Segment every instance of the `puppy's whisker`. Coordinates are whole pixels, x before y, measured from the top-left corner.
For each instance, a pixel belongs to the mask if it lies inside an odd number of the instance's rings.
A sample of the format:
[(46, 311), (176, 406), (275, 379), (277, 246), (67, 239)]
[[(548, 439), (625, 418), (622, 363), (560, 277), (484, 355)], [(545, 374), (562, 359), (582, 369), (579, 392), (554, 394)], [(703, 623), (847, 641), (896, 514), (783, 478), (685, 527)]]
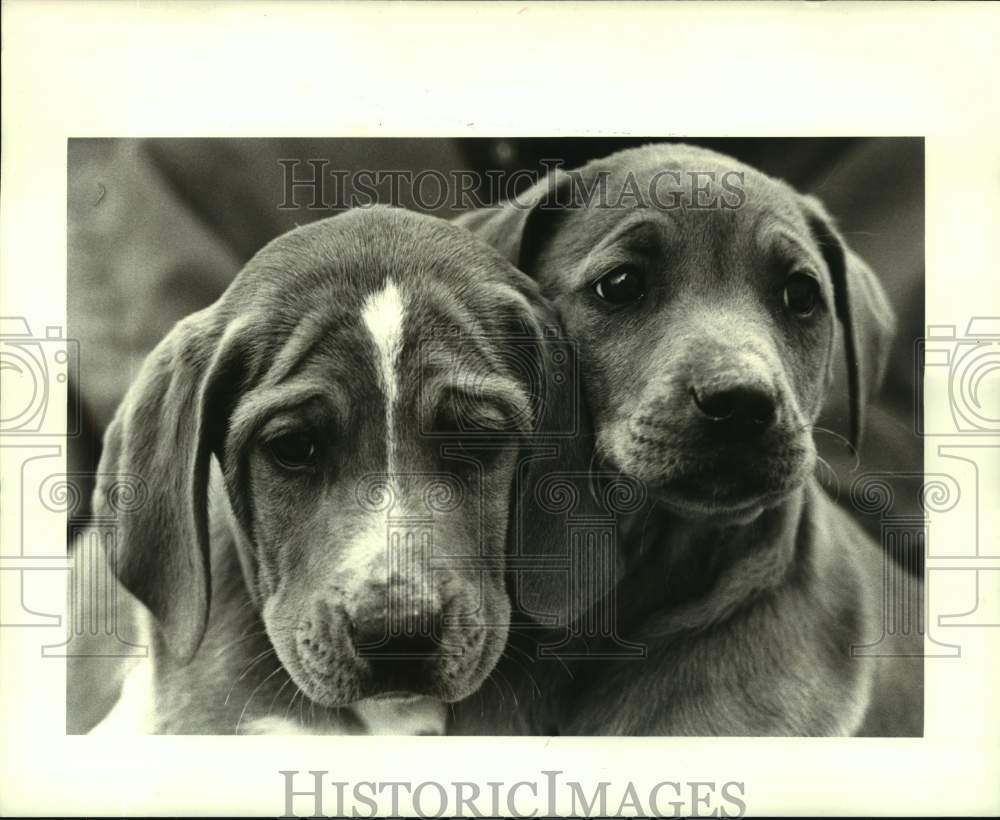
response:
[(532, 698), (536, 696), (541, 697), (542, 693), (540, 688), (533, 675), (530, 667), (522, 661), (521, 661), (505, 651), (502, 653), (502, 657), (515, 664), (522, 669), (523, 669), (528, 679), (532, 685)]
[(512, 683), (506, 677), (498, 666), (494, 671), (507, 686), (511, 693), (514, 703), (515, 708), (519, 708), (520, 704), (517, 695), (516, 690)]
[(244, 634), (249, 631), (260, 625), (260, 620), (254, 611), (252, 617), (248, 617), (252, 610), (254, 603), (252, 599), (248, 599), (229, 611), (224, 623), (224, 628), (228, 631), (236, 632), (243, 621), (248, 619), (248, 623), (242, 628), (241, 633)]
[(234, 733), (238, 735), (242, 721), (251, 702), (256, 693), (276, 674), (284, 668), (279, 665), (269, 674), (254, 687), (246, 701), (236, 725)]
[[(276, 656), (276, 650), (272, 647), (260, 654), (248, 664), (239, 676), (234, 681), (228, 692), (223, 705), (228, 705), (229, 701), (236, 686), (251, 670), (255, 666), (266, 659), (271, 656)], [(278, 669), (282, 668), (279, 663)]]
[[(486, 679), (495, 687), (500, 698), (501, 708), (505, 701), (505, 695), (502, 688), (496, 678), (494, 673), (498, 673), (498, 671), (495, 667), (492, 674)], [(485, 703), (481, 707), (481, 717), (485, 719)]]
[(284, 716), (287, 721), (290, 712), (296, 700), (300, 695), (303, 696), (305, 695), (301, 689), (297, 689), (286, 708)]
[(245, 677), (256, 664), (272, 655), (276, 655), (276, 651), (274, 647), (270, 646), (252, 659), (237, 678), (237, 682)]
[(836, 472), (826, 459), (818, 454), (816, 455), (818, 466), (824, 467), (826, 471), (817, 471), (817, 473), (823, 473), (819, 477), (820, 483), (832, 489), (839, 489), (839, 482), (837, 481)]
[(249, 634), (243, 635), (229, 642), (220, 648), (215, 657), (219, 658), (236, 648), (241, 644), (248, 640), (268, 635), (266, 630), (259, 630)]
[(860, 454), (855, 446), (843, 435), (824, 427), (816, 425), (810, 425), (809, 428), (813, 433), (823, 433), (843, 442), (854, 459), (854, 463), (850, 472), (856, 472), (860, 466)]
[(277, 691), (272, 700), (269, 706), (268, 711), (268, 716), (272, 713), (274, 706), (281, 694), (288, 685), (292, 680), (291, 676), (288, 676), (286, 680)]
[(809, 430), (813, 432), (818, 432), (827, 434), (843, 442), (849, 450), (853, 450), (854, 448), (850, 441), (843, 435), (823, 426), (807, 424), (800, 428), (802, 430)]
[[(575, 680), (575, 676), (559, 653), (553, 653), (552, 657), (554, 657), (560, 664), (567, 675), (571, 680)], [(524, 655), (533, 661), (533, 660), (529, 654), (523, 650), (521, 650)]]
[(513, 651), (517, 652), (521, 654), (530, 660), (533, 660), (531, 654), (524, 649), (510, 642), (504, 647), (503, 652), (505, 653)]

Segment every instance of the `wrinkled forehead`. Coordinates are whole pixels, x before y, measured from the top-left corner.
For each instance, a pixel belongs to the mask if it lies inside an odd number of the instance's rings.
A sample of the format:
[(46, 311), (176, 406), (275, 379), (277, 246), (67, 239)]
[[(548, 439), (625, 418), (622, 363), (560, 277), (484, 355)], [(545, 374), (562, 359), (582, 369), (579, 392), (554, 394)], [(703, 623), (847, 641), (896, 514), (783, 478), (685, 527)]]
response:
[(557, 233), (551, 245), (556, 258), (582, 258), (603, 246), (627, 246), (629, 250), (654, 257), (683, 248), (745, 253), (760, 252), (768, 253), (780, 249), (816, 256), (818, 251), (799, 202), (798, 194), (788, 185), (741, 164), (707, 153), (680, 154), (640, 151), (611, 163), (589, 165), (572, 201), (580, 203), (580, 189), (589, 185), (589, 207), (574, 206), (570, 219), (585, 225), (585, 230)]
[(470, 372), (484, 377), (505, 372), (504, 362), (497, 350), (504, 336), (520, 325), (524, 334), (533, 332), (524, 321), (528, 314), (526, 297), (514, 287), (505, 263), (464, 235), (440, 234), (419, 242), (421, 237), (380, 230), (335, 236), (314, 233), (304, 248), (301, 233), (273, 245), (253, 261), (235, 294), (229, 294), (234, 308), (260, 317), (260, 332), (254, 356), (252, 402), (264, 410), (269, 403), (289, 404), (301, 394), (325, 393), (330, 400), (346, 408), (361, 403), (394, 403), (415, 396), (432, 383), (442, 388), (468, 386)]
[[(265, 382), (272, 385), (280, 382), (326, 384), (350, 402), (363, 402), (370, 407), (426, 405), (432, 407), (447, 399), (491, 401), (518, 409), (526, 402), (518, 365), (509, 351), (521, 340), (526, 344), (535, 339), (535, 330), (526, 320), (516, 298), (484, 300), (479, 290), (449, 288), (438, 281), (386, 276), (355, 306), (305, 315), (282, 348), (276, 354)], [(397, 426), (413, 420), (397, 413), (389, 420)]]

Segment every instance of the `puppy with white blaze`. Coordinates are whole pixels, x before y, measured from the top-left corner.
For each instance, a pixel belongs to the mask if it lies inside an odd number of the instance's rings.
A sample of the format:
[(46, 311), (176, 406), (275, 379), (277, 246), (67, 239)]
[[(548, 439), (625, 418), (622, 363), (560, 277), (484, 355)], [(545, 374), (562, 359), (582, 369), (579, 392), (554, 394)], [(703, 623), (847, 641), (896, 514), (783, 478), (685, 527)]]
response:
[[(166, 733), (442, 733), (447, 704), (466, 697), (482, 685), (504, 651), (512, 609), (557, 609), (566, 606), (561, 585), (529, 569), (508, 592), (507, 552), (539, 558), (563, 550), (564, 522), (537, 505), (534, 483), (561, 468), (579, 475), (592, 446), (585, 428), (578, 427), (571, 380), (552, 388), (559, 326), (533, 282), (466, 230), (428, 216), (381, 207), (351, 212), (301, 227), (274, 240), (254, 257), (214, 305), (181, 321), (149, 356), (107, 432), (94, 501), (97, 514), (115, 521), (109, 563), (118, 581), (120, 629), (134, 644), (149, 644), (150, 658), (126, 663), (95, 635), (92, 656), (71, 659), (70, 725), (86, 732), (127, 672), (121, 695), (96, 731)], [(112, 508), (112, 487), (131, 476), (143, 481), (147, 498), (124, 512)], [(551, 430), (576, 430), (574, 439), (525, 461), (525, 447), (546, 445)]]

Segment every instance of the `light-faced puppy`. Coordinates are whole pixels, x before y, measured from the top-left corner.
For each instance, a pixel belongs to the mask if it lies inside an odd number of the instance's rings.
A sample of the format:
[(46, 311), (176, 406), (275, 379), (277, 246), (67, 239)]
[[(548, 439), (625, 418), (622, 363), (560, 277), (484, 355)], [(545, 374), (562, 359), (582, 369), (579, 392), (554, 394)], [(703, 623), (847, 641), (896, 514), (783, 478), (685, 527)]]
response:
[(648, 649), (642, 662), (613, 660), (578, 663), (572, 681), (553, 688), (545, 720), (550, 730), (569, 733), (777, 735), (920, 734), (922, 725), (922, 592), (919, 580), (902, 573), (814, 481), (813, 428), (832, 380), (836, 351), (843, 350), (848, 362), (852, 440), (859, 443), (868, 394), (879, 386), (894, 326), (894, 315), (874, 274), (849, 248), (818, 201), (726, 156), (692, 146), (663, 144), (622, 151), (571, 173), (559, 172), (506, 208), (471, 213), (459, 221), (486, 238), (541, 284), (576, 343), (600, 462), (644, 482), (652, 503), (624, 527), (628, 569), (618, 596), (621, 634)]
[[(181, 321), (152, 352), (107, 432), (94, 503), (98, 518), (112, 522), (109, 563), (118, 580), (122, 620), (147, 624), (127, 639), (150, 646), (152, 656), (130, 672), (121, 697), (98, 731), (180, 733), (441, 733), (447, 703), (466, 697), (482, 684), (504, 650), (512, 609), (539, 612), (564, 606), (565, 590), (529, 565), (564, 553), (564, 520), (539, 502), (535, 481), (560, 469), (579, 475), (592, 446), (579, 424), (571, 351), (563, 350), (555, 318), (530, 279), (469, 232), (432, 217), (380, 207), (324, 219), (279, 237), (254, 256), (216, 304)], [(76, 675), (69, 708), (87, 714), (85, 685), (110, 677), (101, 658), (75, 658), (90, 670)], [(134, 479), (142, 490), (126, 510), (115, 506), (116, 487)], [(516, 581), (508, 590), (507, 552), (523, 561)]]

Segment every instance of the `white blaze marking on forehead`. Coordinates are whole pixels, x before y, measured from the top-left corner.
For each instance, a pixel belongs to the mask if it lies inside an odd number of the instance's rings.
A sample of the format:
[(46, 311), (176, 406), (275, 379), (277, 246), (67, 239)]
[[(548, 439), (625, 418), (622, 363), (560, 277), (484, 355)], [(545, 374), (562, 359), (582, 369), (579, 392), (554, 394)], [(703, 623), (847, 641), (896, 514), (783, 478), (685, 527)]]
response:
[(386, 426), (387, 470), (391, 475), (393, 468), (394, 434), (394, 408), (398, 387), (398, 367), (405, 308), (401, 295), (394, 282), (388, 280), (382, 290), (372, 294), (367, 299), (362, 310), (363, 321), (371, 336), (377, 351), (376, 367), (379, 375), (379, 381), (386, 403)]

